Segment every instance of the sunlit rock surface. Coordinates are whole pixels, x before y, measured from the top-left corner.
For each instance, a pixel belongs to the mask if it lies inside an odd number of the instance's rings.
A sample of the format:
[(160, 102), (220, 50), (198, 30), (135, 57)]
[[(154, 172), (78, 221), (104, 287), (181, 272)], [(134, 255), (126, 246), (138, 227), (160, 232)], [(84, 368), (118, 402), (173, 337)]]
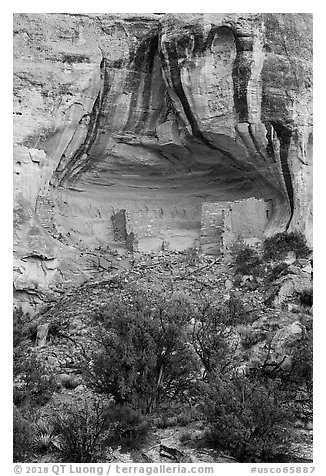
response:
[(239, 201), (251, 198), (266, 201), (267, 219), (259, 225), (267, 236), (278, 231), (298, 229), (311, 241), (312, 147), (312, 17), (306, 14), (35, 14), (14, 14), (14, 98), (15, 272), (15, 289), (17, 300), (37, 304), (45, 299), (56, 299), (60, 293), (94, 275), (109, 249), (146, 252), (165, 248), (178, 250), (200, 245), (203, 208), (206, 204)]

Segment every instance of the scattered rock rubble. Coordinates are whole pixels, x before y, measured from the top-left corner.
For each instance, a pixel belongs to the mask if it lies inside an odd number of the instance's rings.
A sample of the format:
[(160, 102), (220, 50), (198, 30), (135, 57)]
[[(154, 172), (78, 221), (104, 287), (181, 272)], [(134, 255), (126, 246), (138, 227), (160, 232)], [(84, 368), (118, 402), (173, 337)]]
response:
[[(159, 289), (172, 289), (190, 296), (206, 290), (224, 300), (232, 296), (239, 298), (250, 316), (250, 322), (235, 327), (232, 338), (237, 344), (235, 354), (240, 371), (244, 372), (269, 358), (275, 364), (289, 365), (292, 345), (306, 332), (307, 322), (312, 320), (312, 316), (305, 312), (305, 325), (301, 318), (302, 313), (298, 307), (293, 310), (283, 306), (293, 301), (295, 292), (311, 285), (310, 261), (298, 260), (287, 267), (285, 277), (280, 277), (268, 287), (261, 283), (254, 289), (249, 288), (254, 278), (249, 276), (239, 281), (235, 277), (231, 262), (226, 259), (185, 252), (163, 253), (144, 255), (132, 259), (128, 257), (128, 266), (116, 270), (104, 279), (91, 281), (68, 293), (48, 310), (36, 317), (37, 327), (35, 346), (25, 343), (27, 353), (35, 353), (55, 376), (58, 391), (57, 398), (73, 399), (87, 391), (81, 377), (76, 370), (79, 366), (81, 354), (92, 348), (93, 327), (91, 323), (95, 312), (107, 303), (109, 290), (135, 284), (139, 286), (149, 286)], [(136, 456), (115, 451), (110, 457), (117, 461), (128, 462), (159, 462), (163, 461), (188, 462), (235, 462), (230, 458), (182, 445), (179, 440), (180, 432), (174, 429), (160, 430), (153, 436), (157, 443)], [(257, 342), (245, 349), (240, 345), (244, 336), (247, 332), (257, 334)], [(293, 283), (302, 283), (290, 291), (285, 286), (285, 278)], [(274, 299), (268, 307), (264, 292), (271, 293), (272, 288)], [(272, 346), (266, 346), (267, 335), (272, 336)], [(305, 454), (309, 454), (309, 443), (305, 450)], [(16, 385), (20, 384), (18, 377)]]

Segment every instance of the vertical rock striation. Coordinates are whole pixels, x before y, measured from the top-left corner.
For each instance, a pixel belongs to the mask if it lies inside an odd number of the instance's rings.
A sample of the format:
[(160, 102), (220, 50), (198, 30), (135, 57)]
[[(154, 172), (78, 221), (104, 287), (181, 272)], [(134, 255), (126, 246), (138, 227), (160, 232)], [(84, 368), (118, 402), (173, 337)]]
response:
[(273, 207), (265, 233), (298, 229), (311, 241), (312, 81), (312, 17), (306, 14), (100, 14), (14, 14), (14, 94), (15, 260), (15, 291), (18, 300), (36, 305), (46, 299), (54, 299), (69, 286), (80, 283), (97, 273), (99, 251), (120, 246), (114, 225), (118, 217), (124, 217), (127, 248), (140, 250), (168, 248), (179, 249), (194, 246), (200, 235), (202, 203), (242, 200), (252, 197), (272, 201)]

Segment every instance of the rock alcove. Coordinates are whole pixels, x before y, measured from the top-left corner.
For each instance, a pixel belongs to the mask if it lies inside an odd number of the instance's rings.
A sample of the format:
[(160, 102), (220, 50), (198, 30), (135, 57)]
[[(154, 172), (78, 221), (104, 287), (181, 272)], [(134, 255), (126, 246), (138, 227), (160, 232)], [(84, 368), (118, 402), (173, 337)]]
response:
[(201, 244), (211, 251), (214, 246), (214, 226), (206, 229), (212, 217), (226, 213), (223, 220), (228, 231), (226, 242), (244, 233), (253, 238), (287, 229), (299, 229), (311, 239), (311, 158), (312, 138), (311, 111), (311, 21), (310, 15), (254, 14), (193, 14), (131, 15), (17, 14), (14, 22), (15, 44), (14, 88), (15, 154), (15, 292), (18, 300), (40, 302), (48, 295), (87, 279), (96, 272), (99, 254), (104, 250), (113, 249), (145, 252), (164, 249), (181, 250)]

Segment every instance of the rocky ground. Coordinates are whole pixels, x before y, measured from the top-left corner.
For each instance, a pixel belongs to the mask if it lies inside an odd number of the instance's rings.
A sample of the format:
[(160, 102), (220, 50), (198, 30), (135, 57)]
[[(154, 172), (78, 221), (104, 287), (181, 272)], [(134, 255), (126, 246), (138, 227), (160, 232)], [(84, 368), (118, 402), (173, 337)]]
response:
[[(35, 355), (43, 364), (48, 373), (55, 376), (56, 390), (49, 402), (41, 410), (42, 416), (51, 410), (53, 404), (65, 404), (81, 398), (88, 392), (80, 372), (80, 357), (93, 347), (94, 315), (108, 303), (111, 290), (136, 286), (165, 291), (171, 289), (189, 297), (208, 292), (223, 300), (237, 297), (243, 304), (247, 318), (246, 323), (235, 326), (232, 336), (238, 369), (245, 372), (258, 366), (264, 361), (277, 368), (286, 366), (294, 345), (312, 326), (312, 308), (298, 301), (297, 293), (311, 285), (311, 266), (309, 260), (298, 260), (290, 254), (286, 258), (286, 268), (270, 283), (266, 277), (256, 278), (250, 275), (236, 275), (230, 257), (209, 257), (190, 251), (183, 252), (152, 254), (136, 258), (129, 255), (112, 257), (118, 265), (98, 278), (70, 291), (59, 301), (50, 308), (45, 309), (34, 318), (31, 326), (30, 339), (20, 344), (20, 354), (27, 356)], [(161, 424), (154, 424), (150, 433), (149, 442), (141, 450), (124, 452), (120, 449), (110, 450), (107, 456), (109, 460), (128, 462), (186, 461), (191, 462), (234, 462), (233, 458), (206, 447), (201, 443), (205, 428), (202, 421), (183, 421), (182, 425), (173, 418)], [(294, 423), (292, 439), (284, 456), (284, 461), (312, 461), (312, 434), (311, 411), (307, 406), (306, 417)], [(24, 384), (22, 376), (17, 375), (14, 387), (19, 390)], [(305, 389), (299, 389), (297, 398), (306, 399)], [(47, 454), (41, 461), (52, 460), (53, 455)]]

